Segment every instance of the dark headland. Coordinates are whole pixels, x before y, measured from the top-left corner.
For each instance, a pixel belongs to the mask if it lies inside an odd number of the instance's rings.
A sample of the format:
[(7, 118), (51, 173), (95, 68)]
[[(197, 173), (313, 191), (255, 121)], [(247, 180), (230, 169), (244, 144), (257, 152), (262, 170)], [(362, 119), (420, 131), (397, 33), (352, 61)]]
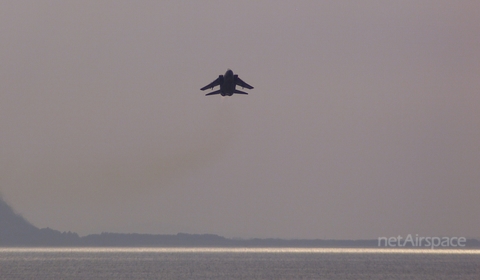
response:
[[(312, 239), (276, 239), (272, 238), (262, 239), (231, 239), (213, 234), (190, 234), (180, 233), (173, 235), (168, 235), (138, 234), (110, 233), (92, 234), (80, 237), (77, 233), (69, 232), (61, 232), (57, 230), (46, 228), (39, 229), (30, 223), (12, 209), (4, 200), (0, 198), (0, 247), (121, 247), (294, 247), (317, 248), (378, 248), (378, 240), (334, 240)], [(480, 241), (473, 239), (467, 239), (465, 248), (476, 248), (480, 247)]]

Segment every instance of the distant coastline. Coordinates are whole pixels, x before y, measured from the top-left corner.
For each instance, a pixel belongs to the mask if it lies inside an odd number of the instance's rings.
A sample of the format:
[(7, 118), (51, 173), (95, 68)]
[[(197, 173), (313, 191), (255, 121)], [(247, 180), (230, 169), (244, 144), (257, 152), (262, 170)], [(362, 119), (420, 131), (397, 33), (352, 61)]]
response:
[[(14, 212), (12, 208), (0, 198), (0, 247), (250, 247), (254, 248), (267, 247), (274, 247), (285, 248), (289, 247), (306, 248), (386, 248), (384, 247), (378, 247), (378, 239), (366, 240), (336, 240), (314, 239), (280, 239), (274, 238), (232, 239), (213, 234), (194, 234), (180, 233), (173, 235), (136, 234), (114, 233), (105, 232), (100, 234), (92, 234), (81, 237), (76, 233), (72, 232), (61, 232), (57, 230), (46, 228), (39, 229)], [(453, 249), (463, 249), (480, 248), (480, 241), (476, 239), (467, 239), (465, 247)], [(404, 248), (413, 248), (413, 246), (405, 246)]]

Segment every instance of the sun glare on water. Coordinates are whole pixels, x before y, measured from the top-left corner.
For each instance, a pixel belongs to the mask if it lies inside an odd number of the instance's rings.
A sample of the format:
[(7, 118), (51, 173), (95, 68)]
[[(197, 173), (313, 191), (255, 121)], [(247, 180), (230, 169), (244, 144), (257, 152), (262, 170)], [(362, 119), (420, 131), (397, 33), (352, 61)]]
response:
[(333, 253), (342, 254), (469, 254), (480, 255), (480, 249), (399, 249), (377, 248), (187, 248), (151, 248), (136, 247), (116, 248), (102, 248), (96, 247), (80, 248), (0, 248), (0, 253), (13, 252), (21, 252), (70, 253), (81, 252), (90, 253), (305, 253), (328, 254)]

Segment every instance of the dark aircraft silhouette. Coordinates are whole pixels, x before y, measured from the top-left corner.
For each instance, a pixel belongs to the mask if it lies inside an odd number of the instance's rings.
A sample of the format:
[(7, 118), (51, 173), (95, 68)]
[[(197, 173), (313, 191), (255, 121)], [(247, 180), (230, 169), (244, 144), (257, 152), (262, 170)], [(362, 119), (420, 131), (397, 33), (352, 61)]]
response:
[(220, 85), (220, 89), (210, 93), (206, 94), (206, 96), (220, 94), (223, 96), (231, 96), (236, 93), (239, 94), (243, 94), (247, 95), (248, 93), (235, 89), (237, 85), (243, 87), (241, 88), (253, 89), (253, 87), (246, 83), (237, 76), (239, 75), (234, 75), (232, 70), (228, 69), (224, 75), (219, 75), (219, 77), (214, 81), (201, 89), (202, 91), (211, 88), (212, 90), (215, 86)]

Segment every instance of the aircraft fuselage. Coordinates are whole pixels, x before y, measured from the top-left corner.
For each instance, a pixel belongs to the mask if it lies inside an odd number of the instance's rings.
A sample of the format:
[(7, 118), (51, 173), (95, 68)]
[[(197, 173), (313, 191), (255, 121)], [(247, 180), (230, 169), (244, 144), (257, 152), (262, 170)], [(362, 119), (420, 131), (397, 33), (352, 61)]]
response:
[(222, 96), (229, 95), (227, 96), (232, 96), (235, 90), (236, 86), (234, 79), (233, 71), (229, 69), (229, 71), (228, 69), (223, 77), (223, 83), (220, 84), (220, 88), (221, 94)]

